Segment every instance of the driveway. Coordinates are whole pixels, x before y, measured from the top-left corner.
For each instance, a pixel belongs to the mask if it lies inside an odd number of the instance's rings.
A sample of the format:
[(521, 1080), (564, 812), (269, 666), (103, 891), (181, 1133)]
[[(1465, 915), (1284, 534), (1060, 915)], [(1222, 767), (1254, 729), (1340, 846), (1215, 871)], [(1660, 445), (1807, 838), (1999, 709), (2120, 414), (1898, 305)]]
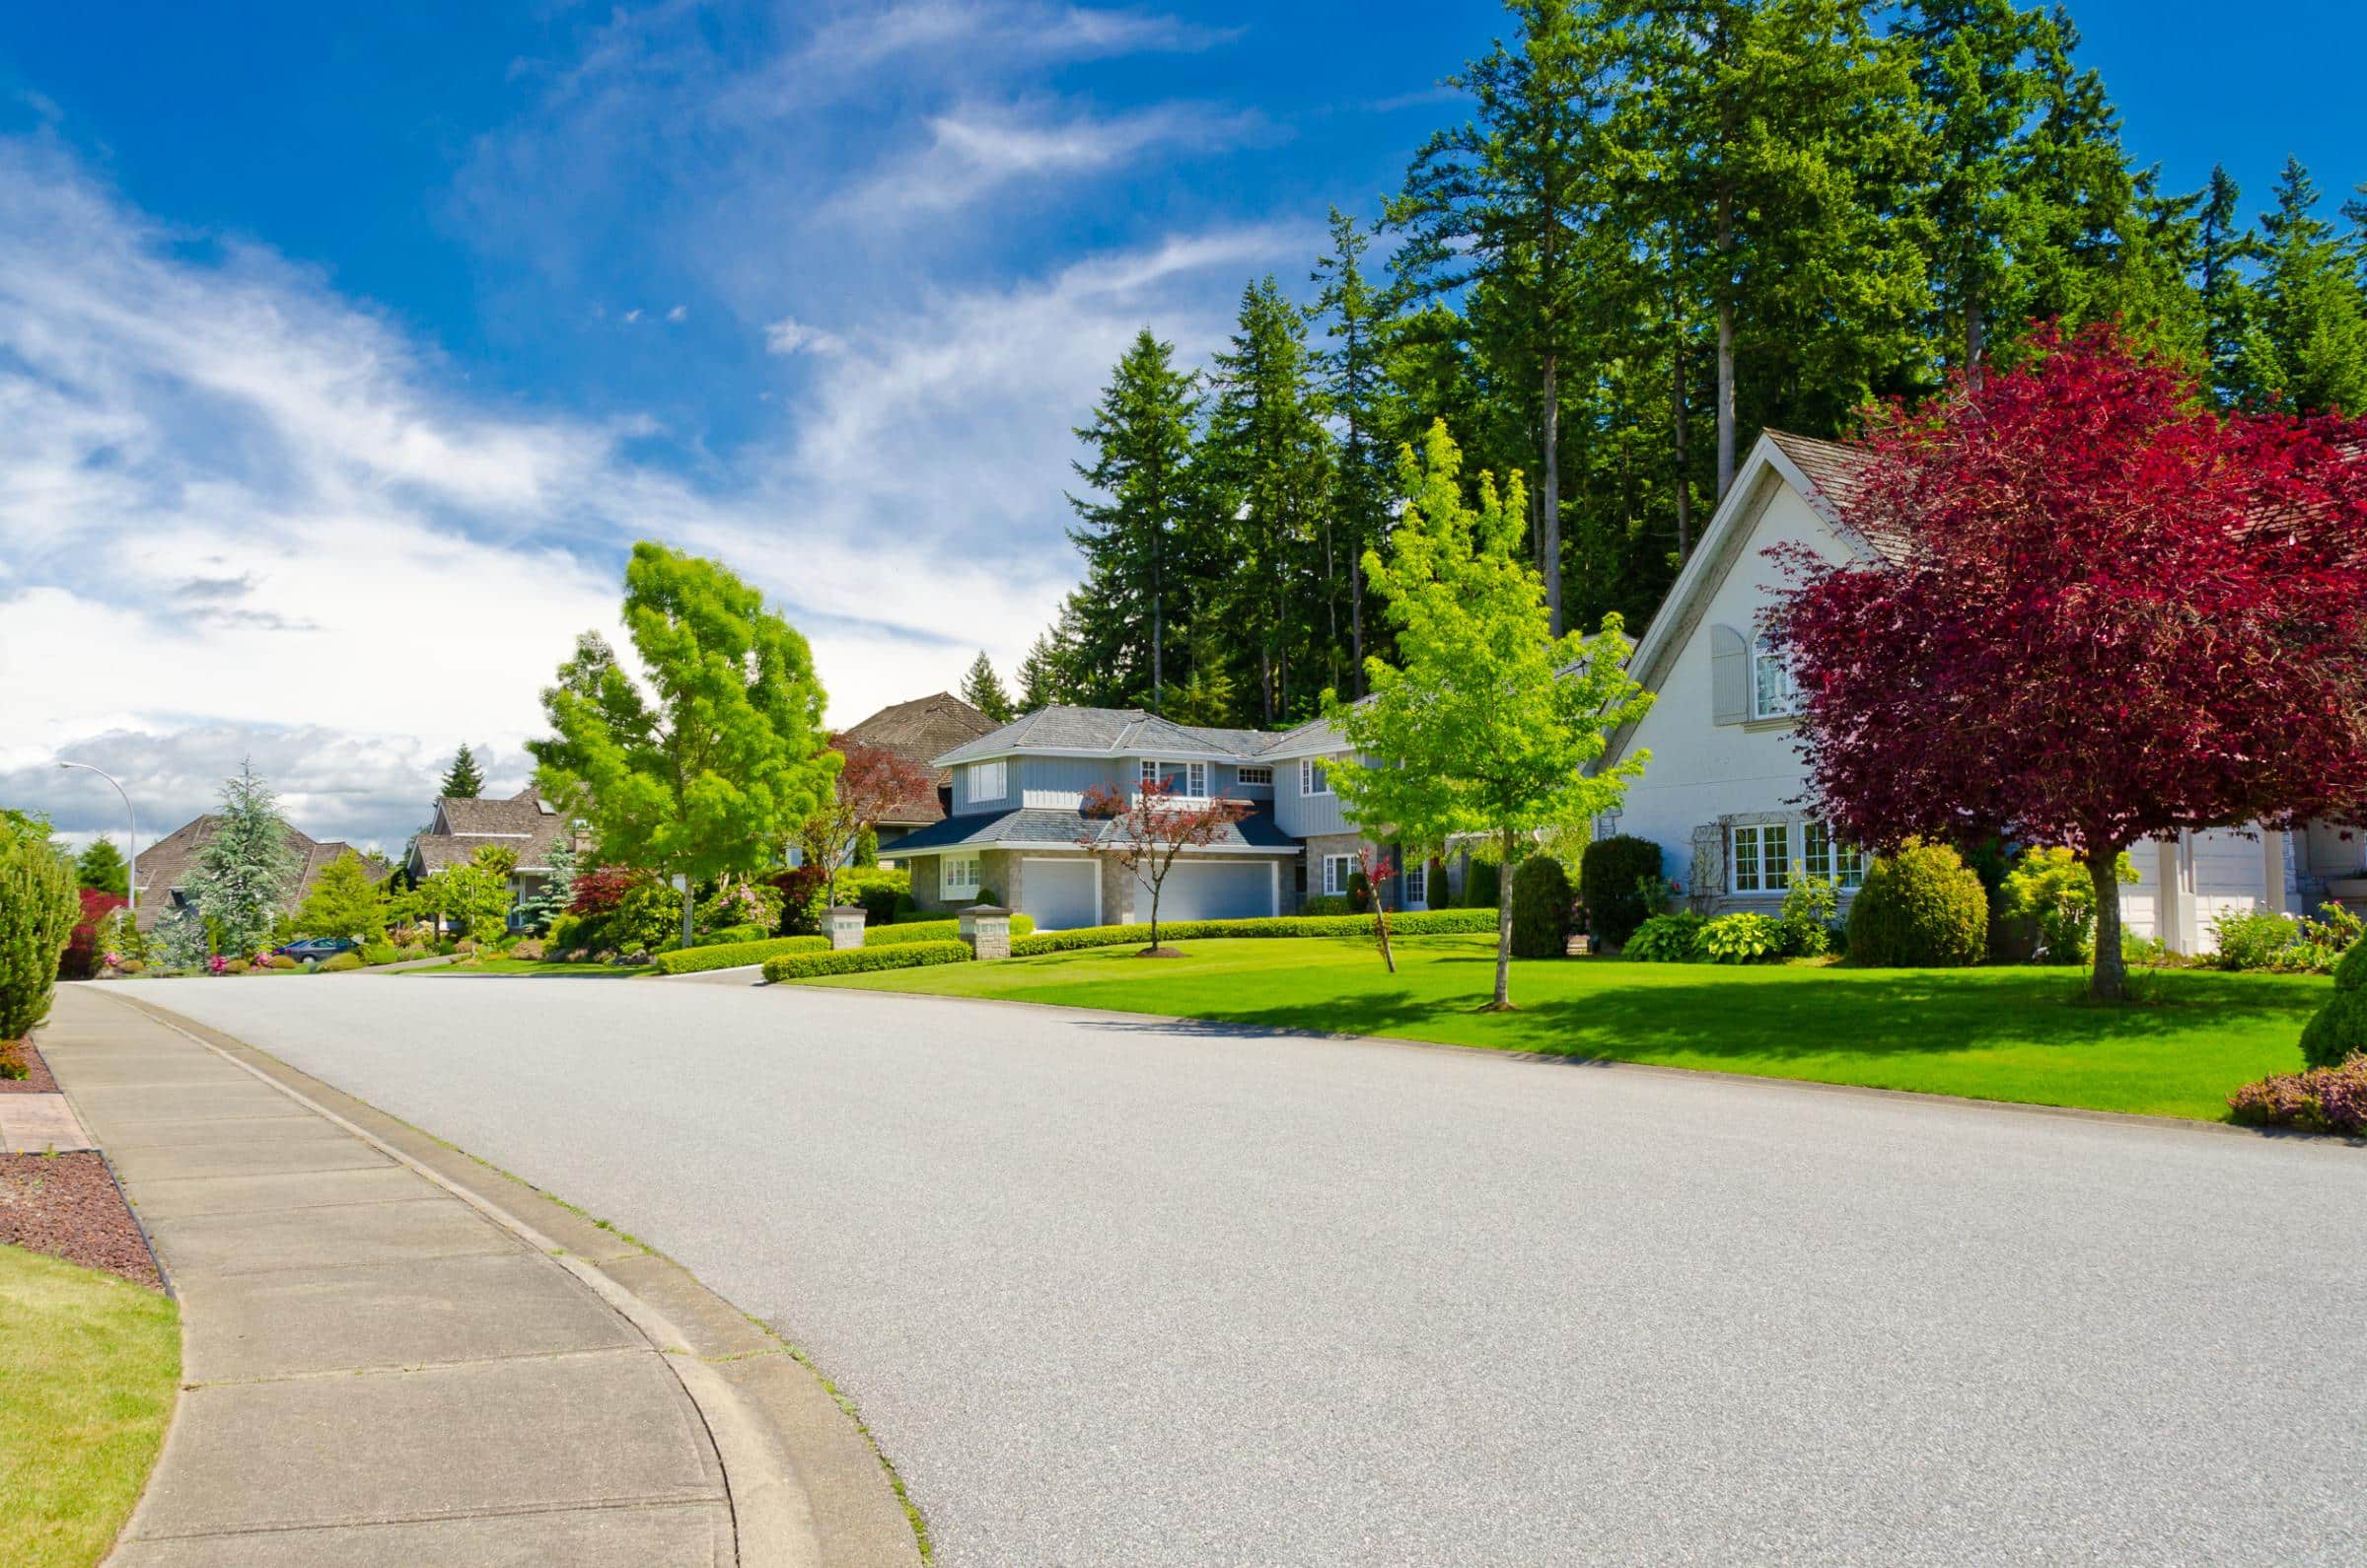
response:
[(2339, 1146), (1373, 1043), (1269, 1037), (1128, 1018), (886, 995), (659, 984), (350, 976), (331, 982), (145, 981), (132, 993), (223, 1029), (579, 1204), (663, 1249), (800, 1345), (852, 1396), (931, 1524), (944, 1565), (1634, 1562), (2355, 1561), (2367, 1554), (2367, 1153)]

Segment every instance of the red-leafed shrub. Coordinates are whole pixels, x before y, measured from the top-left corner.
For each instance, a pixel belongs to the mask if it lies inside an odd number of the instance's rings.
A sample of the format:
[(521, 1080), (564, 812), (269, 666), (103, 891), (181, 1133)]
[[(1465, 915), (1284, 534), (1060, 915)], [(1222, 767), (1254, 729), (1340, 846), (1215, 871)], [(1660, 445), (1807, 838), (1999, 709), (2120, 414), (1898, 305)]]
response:
[(652, 873), (642, 869), (617, 866), (605, 866), (576, 874), (572, 884), (572, 896), (568, 912), (580, 916), (604, 915), (614, 910), (634, 889), (654, 880)]
[(85, 979), (96, 973), (99, 963), (98, 929), (111, 911), (127, 906), (125, 897), (86, 887), (80, 891), (81, 914), (59, 959), (58, 977), (62, 979)]
[(820, 913), (825, 904), (829, 874), (823, 866), (808, 864), (779, 873), (766, 880), (783, 893), (782, 911), (777, 931), (778, 935), (811, 935), (820, 931)]
[(2270, 1125), (2358, 1136), (2367, 1135), (2367, 1054), (2352, 1054), (2338, 1065), (2314, 1068), (2298, 1074), (2275, 1075), (2239, 1089), (2228, 1101), (2233, 1120), (2248, 1125)]

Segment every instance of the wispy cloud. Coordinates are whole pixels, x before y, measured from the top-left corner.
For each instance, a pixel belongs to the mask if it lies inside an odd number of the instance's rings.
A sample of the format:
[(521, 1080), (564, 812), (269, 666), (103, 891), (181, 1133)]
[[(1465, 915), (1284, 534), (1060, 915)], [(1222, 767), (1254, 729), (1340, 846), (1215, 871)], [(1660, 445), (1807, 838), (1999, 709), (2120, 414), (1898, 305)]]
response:
[(790, 64), (795, 72), (865, 70), (902, 57), (959, 53), (973, 65), (1004, 65), (1016, 60), (1080, 60), (1149, 52), (1193, 52), (1238, 37), (1245, 29), (1212, 29), (1152, 11), (982, 0), (910, 0), (881, 8), (856, 10), (824, 23)]
[(839, 199), (837, 210), (893, 224), (966, 207), (1017, 182), (1078, 177), (1126, 166), (1149, 152), (1201, 151), (1237, 145), (1268, 134), (1266, 122), (1255, 113), (1224, 111), (1207, 106), (1174, 104), (1112, 117), (1079, 112), (1054, 118), (1018, 107), (968, 107), (933, 117), (927, 125), (927, 144), (894, 161)]
[(840, 353), (845, 347), (843, 340), (832, 333), (800, 321), (791, 317), (784, 317), (766, 324), (764, 331), (766, 351), (779, 357), (802, 353), (826, 355)]

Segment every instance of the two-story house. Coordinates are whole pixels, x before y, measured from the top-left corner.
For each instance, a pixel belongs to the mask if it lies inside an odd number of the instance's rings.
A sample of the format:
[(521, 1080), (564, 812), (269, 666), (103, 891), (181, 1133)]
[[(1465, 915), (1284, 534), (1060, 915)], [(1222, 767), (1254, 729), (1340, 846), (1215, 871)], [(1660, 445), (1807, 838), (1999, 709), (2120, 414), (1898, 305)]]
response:
[[(1769, 431), (1758, 440), (1662, 606), (1637, 643), (1629, 669), (1659, 700), (1640, 722), (1613, 738), (1605, 764), (1640, 747), (1652, 754), (1644, 776), (1629, 786), (1622, 810), (1597, 822), (1597, 833), (1622, 832), (1659, 842), (1666, 876), (1681, 884), (1694, 907), (1713, 912), (1776, 909), (1796, 869), (1834, 881), (1845, 901), (1863, 879), (1864, 854), (1834, 839), (1804, 806), (1808, 773), (1795, 746), (1794, 693), (1788, 670), (1757, 629), (1786, 578), (1767, 552), (1777, 545), (1799, 545), (1835, 564), (1893, 558), (1903, 542), (1853, 526), (1850, 507), (1863, 459), (1851, 447)], [(2139, 882), (2122, 892), (2127, 929), (2186, 953), (2214, 949), (2213, 921), (2222, 913), (2261, 907), (2283, 913), (2299, 907), (2305, 882), (2359, 875), (2360, 848), (2350, 835), (2313, 828), (2308, 835), (2236, 828), (2185, 832), (2129, 851)]]
[(1215, 844), (1184, 849), (1161, 890), (1163, 919), (1238, 918), (1292, 913), (1310, 893), (1346, 892), (1356, 837), (1327, 785), (1324, 762), (1346, 749), (1321, 720), (1282, 732), (1183, 726), (1137, 709), (1047, 707), (936, 756), (954, 779), (947, 819), (897, 840), (894, 857), (911, 870), (914, 899), (924, 908), (957, 908), (989, 895), (1049, 929), (1131, 922), (1149, 917), (1148, 890), (1111, 856), (1092, 847), (1110, 826), (1083, 814), (1085, 797), (1098, 786), (1129, 794), (1147, 780), (1162, 780), (1181, 798), (1235, 798), (1248, 809)]

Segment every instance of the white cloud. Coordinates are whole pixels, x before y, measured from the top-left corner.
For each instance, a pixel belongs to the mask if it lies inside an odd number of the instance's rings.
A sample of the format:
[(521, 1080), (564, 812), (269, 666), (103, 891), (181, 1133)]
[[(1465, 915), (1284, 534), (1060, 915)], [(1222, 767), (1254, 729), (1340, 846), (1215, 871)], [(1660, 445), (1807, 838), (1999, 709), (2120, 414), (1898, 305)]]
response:
[(841, 352), (845, 346), (843, 340), (831, 333), (799, 321), (790, 317), (784, 317), (767, 324), (764, 331), (767, 352), (777, 356), (786, 356), (802, 352), (818, 354), (833, 354)]
[(1153, 149), (1195, 151), (1229, 146), (1261, 134), (1264, 122), (1255, 114), (1223, 112), (1200, 105), (1165, 105), (1130, 114), (1103, 117), (1081, 114), (1055, 119), (1013, 107), (964, 107), (930, 119), (927, 145), (895, 159), (840, 199), (837, 210), (891, 223), (929, 217), (975, 203), (1002, 187), (1024, 180), (1075, 178), (1123, 167)]
[(877, 9), (857, 9), (820, 26), (789, 66), (797, 76), (859, 71), (918, 55), (957, 57), (972, 66), (1009, 64), (1015, 61), (1079, 60), (1151, 52), (1194, 52), (1238, 36), (1241, 29), (1210, 29), (1167, 15), (1140, 10), (968, 0), (912, 0)]

